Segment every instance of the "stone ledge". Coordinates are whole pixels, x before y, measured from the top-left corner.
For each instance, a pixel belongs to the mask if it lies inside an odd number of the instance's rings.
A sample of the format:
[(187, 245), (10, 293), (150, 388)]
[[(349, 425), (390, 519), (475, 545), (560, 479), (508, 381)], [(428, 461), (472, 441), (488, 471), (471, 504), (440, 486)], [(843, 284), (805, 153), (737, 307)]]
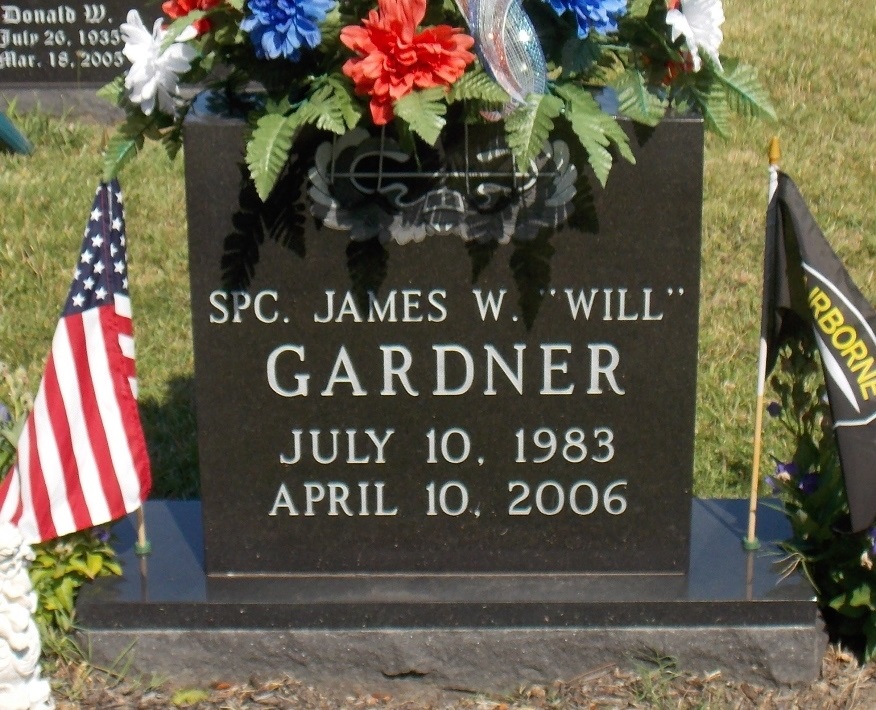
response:
[(425, 629), (269, 631), (242, 629), (191, 630), (99, 630), (85, 634), (97, 662), (112, 663), (133, 645), (133, 667), (142, 672), (168, 676), (176, 683), (245, 680), (254, 674), (261, 678), (288, 675), (307, 683), (324, 684), (344, 690), (396, 681), (416, 682), (433, 688), (478, 692), (515, 690), (520, 684), (544, 684), (571, 677), (607, 663), (630, 669), (661, 657), (673, 657), (681, 670), (706, 674), (718, 670), (726, 677), (769, 686), (806, 684), (818, 677), (827, 638), (814, 620), (810, 626), (544, 629)]
[[(570, 678), (604, 663), (633, 667), (639, 658), (673, 657), (684, 670), (704, 673), (719, 670), (728, 677), (763, 684), (798, 684), (817, 679), (826, 642), (811, 589), (800, 577), (783, 578), (775, 565), (774, 545), (766, 542), (761, 552), (745, 553), (740, 543), (747, 516), (746, 500), (693, 501), (690, 570), (661, 585), (646, 575), (571, 575), (485, 576), (455, 575), (396, 578), (369, 574), (234, 580), (234, 584), (217, 584), (203, 573), (200, 503), (151, 501), (145, 508), (154, 552), (143, 561), (133, 555), (134, 528), (130, 518), (114, 527), (125, 576), (86, 586), (76, 609), (94, 659), (109, 664), (133, 646), (133, 668), (145, 674), (165, 674), (182, 683), (215, 679), (246, 679), (252, 674), (287, 674), (305, 681), (352, 688), (358, 683), (415, 682), (425, 687), (482, 691), (514, 689), (520, 683), (545, 683)], [(787, 523), (780, 511), (761, 505), (758, 533), (763, 541), (782, 540), (787, 534)], [(618, 595), (619, 584), (630, 588)]]

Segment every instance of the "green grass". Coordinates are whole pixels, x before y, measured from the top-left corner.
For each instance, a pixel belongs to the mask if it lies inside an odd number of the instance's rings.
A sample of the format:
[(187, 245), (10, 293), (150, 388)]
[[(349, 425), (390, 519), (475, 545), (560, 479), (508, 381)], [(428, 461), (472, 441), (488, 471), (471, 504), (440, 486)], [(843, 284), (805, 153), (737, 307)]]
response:
[[(703, 272), (695, 478), (695, 494), (710, 496), (746, 496), (751, 462), (761, 271), (767, 175), (765, 149), (772, 134), (782, 140), (782, 167), (797, 181), (816, 218), (866, 296), (876, 300), (876, 153), (872, 145), (876, 87), (876, 52), (872, 40), (872, 4), (864, 3), (828, 4), (815, 0), (745, 2), (725, 0), (724, 51), (760, 68), (761, 81), (769, 88), (781, 120), (778, 125), (737, 121), (728, 141), (709, 136), (706, 153)], [(25, 367), (34, 382), (38, 381), (60, 307), (69, 285), (70, 261), (79, 244), (85, 213), (100, 173), (102, 127), (30, 114), (19, 118), (38, 150), (33, 157), (0, 156), (0, 360)], [(192, 368), (182, 163), (169, 163), (159, 148), (151, 145), (121, 176), (125, 188), (142, 406), (156, 477), (156, 495), (189, 495), (195, 493), (195, 444), (191, 384)], [(765, 454), (780, 444), (767, 438)]]

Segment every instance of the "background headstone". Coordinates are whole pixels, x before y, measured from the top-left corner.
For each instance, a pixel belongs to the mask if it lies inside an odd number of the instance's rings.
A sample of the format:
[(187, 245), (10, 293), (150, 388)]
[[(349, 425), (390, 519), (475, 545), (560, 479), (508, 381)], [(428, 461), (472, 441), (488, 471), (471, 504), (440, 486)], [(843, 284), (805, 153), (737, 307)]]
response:
[(0, 4), (0, 88), (45, 87), (65, 87), (87, 85), (99, 86), (119, 75), (128, 64), (122, 52), (124, 46), (119, 29), (131, 8), (139, 10), (145, 26), (150, 29), (155, 19), (161, 16), (160, 4), (154, 0), (99, 0), (95, 2), (42, 0), (3, 0)]

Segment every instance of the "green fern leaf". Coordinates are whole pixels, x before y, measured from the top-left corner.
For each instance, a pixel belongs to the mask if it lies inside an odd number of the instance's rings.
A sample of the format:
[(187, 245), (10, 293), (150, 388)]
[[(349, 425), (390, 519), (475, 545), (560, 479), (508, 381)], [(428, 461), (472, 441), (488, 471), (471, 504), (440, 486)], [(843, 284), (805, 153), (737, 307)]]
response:
[(114, 105), (121, 106), (126, 96), (126, 92), (124, 83), (125, 77), (120, 75), (96, 91), (97, 96), (105, 100)]
[(332, 77), (316, 90), (307, 102), (301, 106), (296, 115), (296, 120), (301, 124), (314, 124), (321, 130), (329, 131), (340, 135), (344, 134), (358, 123), (361, 117), (361, 110), (355, 102), (347, 87), (339, 80)]
[(336, 108), (346, 125), (349, 131), (358, 124), (362, 117), (362, 108), (360, 103), (356, 99), (348, 83), (336, 76), (329, 76), (326, 81), (334, 90), (334, 100)]
[(723, 72), (715, 66), (711, 65), (717, 79), (724, 87), (726, 91), (728, 104), (732, 109), (743, 116), (765, 118), (771, 121), (777, 121), (777, 115), (767, 92), (759, 83), (756, 70), (751, 66), (740, 64), (734, 60), (727, 60)]
[(466, 100), (476, 100), (494, 104), (505, 104), (511, 99), (506, 91), (499, 86), (479, 65), (467, 72), (451, 86), (447, 99), (448, 104)]
[(290, 116), (279, 114), (265, 114), (258, 119), (247, 146), (246, 161), (258, 194), (263, 201), (267, 198), (286, 162), (292, 145), (292, 140), (299, 123), (296, 119), (297, 113)]
[(637, 122), (650, 126), (656, 126), (664, 117), (667, 105), (662, 99), (649, 90), (644, 77), (638, 70), (631, 68), (621, 74), (613, 80), (612, 85), (617, 93), (620, 112)]
[(505, 120), (506, 140), (518, 165), (526, 165), (540, 153), (554, 126), (554, 119), (560, 115), (563, 109), (563, 101), (555, 96), (548, 94), (541, 95), (531, 94), (528, 98), (526, 104), (515, 109)]
[(704, 119), (707, 128), (724, 138), (728, 137), (730, 126), (730, 107), (727, 100), (727, 91), (719, 84), (712, 87), (708, 94), (704, 95), (697, 93), (695, 98), (697, 107)]
[(444, 116), (446, 112), (445, 95), (444, 90), (440, 88), (432, 88), (427, 90), (411, 92), (397, 101), (394, 106), (395, 114), (406, 122), (412, 131), (430, 145), (435, 144), (446, 122)]
[(645, 18), (647, 15), (651, 4), (651, 0), (632, 0), (628, 10), (628, 17)]
[(588, 35), (584, 40), (574, 37), (565, 42), (561, 51), (561, 62), (563, 76), (567, 76), (586, 73), (597, 64), (602, 54), (602, 50), (599, 44)]
[(129, 115), (113, 137), (108, 141), (103, 157), (104, 168), (103, 175), (104, 181), (108, 182), (117, 176), (123, 167), (132, 160), (143, 147), (146, 137), (159, 138), (157, 122), (157, 115), (150, 117), (138, 112)]
[(555, 92), (565, 100), (565, 115), (573, 130), (588, 154), (588, 160), (598, 180), (604, 186), (613, 163), (613, 156), (608, 147), (614, 145), (623, 157), (634, 164), (635, 158), (630, 148), (627, 136), (614, 118), (603, 111), (589, 92), (574, 84), (560, 84), (555, 87)]

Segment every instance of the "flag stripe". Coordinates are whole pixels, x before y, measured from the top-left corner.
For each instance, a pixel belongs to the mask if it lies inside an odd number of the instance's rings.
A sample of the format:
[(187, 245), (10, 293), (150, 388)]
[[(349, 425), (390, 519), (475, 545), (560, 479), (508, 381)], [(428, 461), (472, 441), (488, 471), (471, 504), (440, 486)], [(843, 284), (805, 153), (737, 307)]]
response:
[(96, 312), (93, 310), (73, 318), (66, 319), (72, 353), (76, 354), (73, 358), (81, 388), (83, 418), (86, 423), (87, 432), (97, 464), (97, 474), (100, 480), (100, 490), (104, 497), (108, 514), (110, 518), (121, 513), (116, 512), (123, 508), (123, 499), (115, 471), (108, 434), (104, 427), (97, 395), (103, 387), (98, 387), (94, 384), (103, 381), (94, 377), (103, 377), (105, 381), (108, 376), (97, 371), (88, 351), (85, 316)]
[[(129, 297), (122, 294), (116, 294), (114, 300), (115, 308), (120, 317), (127, 319), (130, 321), (132, 317), (132, 311), (130, 299)], [(130, 333), (130, 329), (126, 332)]]
[[(52, 510), (69, 509), (71, 517), (72, 530), (88, 527), (90, 518), (82, 486), (77, 484), (81, 473), (77, 457), (74, 453), (70, 424), (61, 392), (57, 374), (54, 364), (54, 354), (50, 353), (45, 370), (43, 382), (43, 390), (45, 398), (45, 415), (50, 422), (50, 427), (42, 431), (51, 431), (51, 436), (44, 437), (44, 443), (51, 454), (57, 454), (58, 458), (57, 466), (62, 473), (61, 477), (53, 479), (54, 485), (48, 486)], [(56, 525), (57, 529), (65, 531), (66, 527), (62, 518)], [(62, 329), (57, 329), (55, 339), (64, 339)], [(47, 464), (52, 465), (51, 459)]]
[(0, 486), (0, 516), (0, 520), (16, 520), (20, 517), (21, 497), (20, 480), (18, 475), (10, 471)]
[[(125, 396), (125, 390), (119, 386), (121, 377), (136, 414), (136, 405), (132, 400), (126, 374), (121, 372), (118, 364), (121, 356), (115, 324), (117, 318), (112, 309), (98, 308), (83, 313), (89, 366), (92, 373), (92, 381), (106, 381), (112, 386), (96, 388), (97, 401), (101, 420), (105, 429), (114, 469), (133, 472), (137, 470), (129, 446), (130, 435), (125, 426), (126, 422), (122, 415), (119, 398)], [(115, 479), (120, 486), (123, 502), (121, 510), (111, 509), (117, 517), (138, 508), (141, 500), (141, 488), (139, 480), (131, 475)], [(136, 429), (140, 428), (139, 419), (136, 419)]]
[[(32, 429), (31, 433), (33, 446), (32, 465), (30, 476), (39, 523), (41, 530), (45, 524), (44, 518), (50, 518), (52, 526), (59, 536), (66, 529), (75, 529), (72, 507), (67, 496), (64, 465), (59, 450), (55, 432), (53, 428), (46, 391), (46, 382), (44, 378), (34, 403), (33, 416), (31, 420)], [(58, 471), (61, 475), (50, 475)], [(43, 494), (47, 498), (41, 501)]]
[(88, 379), (82, 377), (77, 365), (74, 341), (78, 344), (82, 338), (81, 327), (77, 328), (79, 316), (71, 316), (61, 323), (53, 347), (53, 357), (67, 417), (71, 431), (75, 459), (79, 464), (81, 486), (91, 519), (110, 519), (108, 500), (118, 488), (117, 484), (108, 486), (103, 482), (114, 477), (105, 439), (91, 430), (86, 423), (94, 419), (86, 415), (87, 411), (96, 409), (93, 392)]
[[(42, 472), (42, 467), (38, 451), (38, 445), (36, 427), (37, 416), (31, 416), (27, 423), (28, 440), (27, 445), (21, 455), (21, 459), (25, 468), (22, 472), (22, 498), (25, 503), (21, 517), (23, 537), (26, 529), (32, 529), (39, 539), (49, 539), (58, 535), (53, 521), (54, 517)], [(35, 402), (34, 415), (37, 411)]]

